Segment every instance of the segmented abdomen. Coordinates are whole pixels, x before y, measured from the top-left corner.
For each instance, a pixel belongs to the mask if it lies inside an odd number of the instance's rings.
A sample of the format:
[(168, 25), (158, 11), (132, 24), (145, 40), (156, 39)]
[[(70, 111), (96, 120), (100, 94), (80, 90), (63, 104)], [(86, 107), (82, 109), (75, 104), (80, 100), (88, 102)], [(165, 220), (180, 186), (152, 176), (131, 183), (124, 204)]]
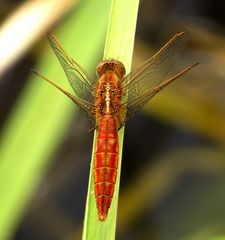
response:
[(94, 167), (94, 176), (95, 192), (96, 202), (98, 210), (98, 217), (100, 221), (105, 221), (113, 196), (117, 173), (118, 163), (118, 136), (116, 120), (112, 115), (106, 115), (101, 118), (98, 130), (97, 144), (96, 149)]

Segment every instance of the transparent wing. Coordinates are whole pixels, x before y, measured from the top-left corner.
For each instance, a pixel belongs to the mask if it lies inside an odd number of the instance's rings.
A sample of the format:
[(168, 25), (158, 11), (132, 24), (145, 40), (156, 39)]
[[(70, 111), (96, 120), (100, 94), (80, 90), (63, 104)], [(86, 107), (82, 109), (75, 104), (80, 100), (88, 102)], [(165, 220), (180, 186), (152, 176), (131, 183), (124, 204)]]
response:
[(59, 90), (72, 100), (76, 105), (80, 107), (81, 111), (85, 114), (91, 123), (94, 127), (94, 128), (96, 127), (96, 123), (94, 115), (92, 113), (94, 105), (95, 104), (86, 101), (78, 97), (71, 94), (59, 86), (55, 83), (50, 80), (41, 74), (34, 70), (31, 70), (32, 72), (43, 79), (48, 82)]
[(48, 39), (52, 48), (63, 68), (65, 72), (70, 84), (74, 91), (77, 96), (85, 101), (89, 102), (93, 102), (94, 100), (93, 91), (96, 81), (87, 74), (86, 71), (71, 58), (67, 55), (54, 35), (48, 34)]
[(126, 104), (126, 119), (142, 108), (152, 97), (162, 89), (161, 84), (164, 86), (162, 82), (167, 74), (171, 69), (174, 65), (179, 55), (181, 50), (185, 47), (188, 39), (188, 35), (186, 31), (177, 34), (171, 39), (151, 58), (146, 61), (125, 77), (122, 83), (123, 87), (128, 94)]

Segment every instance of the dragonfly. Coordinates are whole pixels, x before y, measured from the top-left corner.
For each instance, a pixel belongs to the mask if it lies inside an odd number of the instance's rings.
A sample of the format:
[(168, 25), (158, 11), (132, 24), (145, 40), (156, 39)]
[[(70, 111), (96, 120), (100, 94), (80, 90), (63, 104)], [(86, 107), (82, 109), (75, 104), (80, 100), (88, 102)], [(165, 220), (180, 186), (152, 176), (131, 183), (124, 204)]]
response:
[(51, 84), (61, 91), (75, 103), (89, 119), (92, 125), (97, 131), (97, 140), (94, 158), (94, 189), (99, 221), (105, 221), (112, 201), (116, 182), (119, 157), (118, 131), (130, 117), (140, 110), (160, 91), (182, 75), (189, 71), (199, 63), (188, 67), (166, 80), (164, 79), (176, 62), (181, 51), (185, 46), (188, 39), (188, 35), (187, 31), (183, 31), (174, 35), (155, 55), (144, 62), (128, 74), (126, 74), (125, 68), (122, 62), (114, 59), (109, 59), (101, 61), (96, 67), (97, 78), (92, 78), (73, 58), (69, 57), (54, 35), (48, 33), (48, 40), (62, 67), (74, 92), (74, 95), (68, 92), (38, 72), (32, 71), (37, 75)]

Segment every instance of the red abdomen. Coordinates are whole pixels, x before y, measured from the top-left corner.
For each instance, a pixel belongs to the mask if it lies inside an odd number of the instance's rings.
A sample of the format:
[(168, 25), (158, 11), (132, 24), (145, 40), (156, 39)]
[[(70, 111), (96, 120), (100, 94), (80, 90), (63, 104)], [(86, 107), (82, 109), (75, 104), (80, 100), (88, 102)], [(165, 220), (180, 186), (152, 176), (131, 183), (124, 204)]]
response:
[(118, 163), (118, 132), (117, 128), (116, 119), (111, 115), (104, 115), (101, 119), (98, 129), (98, 133), (96, 151), (95, 155), (94, 168), (94, 176), (95, 192), (96, 202), (98, 210), (98, 217), (100, 221), (105, 221), (107, 216), (108, 210), (111, 204), (115, 186), (117, 173)]

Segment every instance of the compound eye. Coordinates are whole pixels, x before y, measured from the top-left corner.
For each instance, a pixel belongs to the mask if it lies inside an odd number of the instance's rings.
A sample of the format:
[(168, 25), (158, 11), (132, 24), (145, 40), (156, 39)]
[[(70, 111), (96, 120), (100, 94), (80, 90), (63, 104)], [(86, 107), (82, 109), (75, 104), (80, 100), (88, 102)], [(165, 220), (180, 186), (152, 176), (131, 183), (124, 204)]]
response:
[(119, 62), (115, 65), (115, 69), (117, 73), (117, 75), (121, 78), (123, 78), (126, 72), (125, 69), (124, 65), (120, 62)]
[(107, 71), (108, 65), (104, 60), (103, 62), (101, 62), (97, 65), (96, 69), (96, 73), (99, 78)]

